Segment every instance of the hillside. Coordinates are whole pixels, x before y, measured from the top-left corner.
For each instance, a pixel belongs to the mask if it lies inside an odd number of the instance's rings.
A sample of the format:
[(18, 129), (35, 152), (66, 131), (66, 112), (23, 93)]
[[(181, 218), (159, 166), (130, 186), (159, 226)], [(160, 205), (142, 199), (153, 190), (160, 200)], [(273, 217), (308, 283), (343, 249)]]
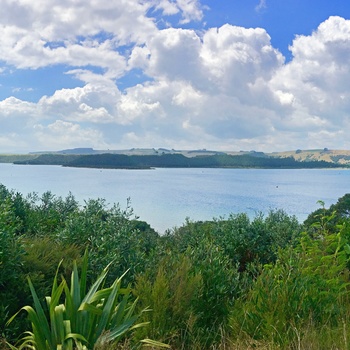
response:
[(254, 168), (291, 168), (333, 168), (343, 166), (338, 164), (324, 161), (298, 161), (291, 157), (274, 157), (268, 156), (263, 153), (257, 153), (252, 154), (230, 155), (226, 154), (206, 155), (187, 157), (182, 154), (141, 155), (110, 154), (112, 153), (83, 155), (69, 154), (42, 154), (31, 160), (17, 161), (13, 164), (52, 165), (61, 165), (71, 167), (108, 168), (121, 169), (148, 169), (157, 167), (180, 168)]
[(350, 150), (340, 150), (318, 149), (314, 150), (301, 150), (281, 152), (274, 152), (267, 155), (280, 158), (294, 157), (293, 158), (298, 161), (324, 161), (338, 164), (343, 165), (350, 165)]
[(171, 154), (180, 154), (187, 157), (208, 156), (221, 155), (226, 154), (231, 156), (246, 155), (257, 157), (268, 157), (285, 158), (292, 157), (297, 161), (324, 161), (344, 165), (350, 165), (350, 150), (331, 150), (327, 148), (321, 149), (302, 150), (300, 149), (289, 151), (267, 153), (251, 150), (253, 151), (225, 151), (227, 152), (203, 149), (186, 150), (159, 148), (135, 148), (120, 150), (95, 150), (91, 148), (78, 148), (73, 149), (54, 152), (60, 154), (75, 154), (79, 155), (96, 154), (102, 154), (106, 153), (115, 154), (121, 154), (131, 156), (151, 156)]
[[(300, 150), (267, 153), (256, 151), (228, 151), (224, 152), (220, 151), (202, 149), (192, 150), (183, 150), (159, 148), (136, 148), (121, 150), (95, 150), (92, 148), (76, 148), (74, 149), (68, 149), (55, 152), (35, 152), (25, 155), (12, 155), (0, 154), (0, 163), (33, 164), (49, 164), (73, 166), (83, 166), (80, 160), (78, 165), (74, 165), (70, 162), (85, 156), (100, 156), (95, 158), (99, 163), (101, 159), (106, 158), (106, 154), (113, 155), (120, 160), (122, 159), (116, 156), (123, 156), (123, 162), (119, 166), (133, 167), (140, 168), (158, 166), (166, 159), (164, 166), (168, 165), (171, 158), (171, 163), (176, 159), (174, 166), (206, 166), (215, 167), (219, 166), (238, 167), (244, 166), (271, 167), (286, 167), (286, 165), (299, 168), (300, 164), (292, 164), (290, 160), (301, 162), (305, 168), (306, 163), (319, 162), (326, 162), (327, 164), (318, 164), (317, 168), (323, 166), (329, 167), (332, 164), (338, 166), (350, 166), (350, 150), (334, 150), (324, 149)], [(83, 163), (90, 162), (92, 158), (88, 160), (84, 159)], [(233, 165), (232, 160), (238, 157)], [(179, 163), (179, 156), (183, 157)], [(311, 167), (310, 163), (306, 167)]]

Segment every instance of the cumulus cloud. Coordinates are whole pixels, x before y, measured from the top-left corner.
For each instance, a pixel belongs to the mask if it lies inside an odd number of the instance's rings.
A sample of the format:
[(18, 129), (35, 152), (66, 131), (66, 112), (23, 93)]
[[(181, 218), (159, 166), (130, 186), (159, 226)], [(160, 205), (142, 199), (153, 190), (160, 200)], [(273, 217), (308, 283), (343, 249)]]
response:
[[(174, 16), (181, 22), (200, 21), (203, 17), (203, 8), (198, 0), (163, 0), (137, 1), (115, 0), (86, 1), (55, 0), (30, 2), (3, 0), (4, 10), (0, 14), (0, 61), (7, 63), (7, 68), (0, 68), (0, 73), (12, 65), (11, 69), (33, 69), (59, 64), (67, 65), (66, 73), (80, 80), (83, 86), (61, 89), (42, 97), (35, 103), (10, 97), (0, 102), (0, 147), (9, 139), (18, 140), (18, 148), (30, 150), (43, 149), (46, 145), (52, 149), (85, 146), (100, 148), (147, 147), (241, 149), (271, 150), (316, 147), (350, 147), (346, 134), (341, 131), (349, 127), (350, 91), (348, 84), (350, 76), (350, 21), (340, 17), (332, 17), (320, 24), (310, 36), (296, 36), (290, 48), (294, 58), (286, 64), (282, 54), (272, 46), (269, 34), (263, 28), (244, 28), (227, 24), (199, 32), (191, 29), (174, 28), (158, 29), (155, 15)], [(142, 72), (142, 81), (133, 78), (134, 72)], [(126, 88), (120, 89), (122, 79), (129, 79)], [(262, 8), (267, 4), (260, 0), (258, 7)], [(10, 149), (15, 143), (8, 142)]]
[(60, 120), (56, 120), (56, 121), (46, 126), (40, 124), (34, 125), (34, 135), (38, 143), (42, 145), (45, 145), (47, 150), (56, 150), (61, 149), (62, 145), (69, 148), (80, 147), (84, 145), (100, 146), (104, 144), (102, 133), (92, 128), (83, 128), (81, 125)]
[(184, 22), (201, 19), (203, 15), (199, 2), (195, 0), (178, 0), (174, 1), (160, 0), (155, 1), (129, 0), (72, 1), (68, 0), (63, 1), (57, 0), (29, 2), (25, 0), (19, 0), (15, 2), (11, 0), (3, 0), (0, 16), (0, 59), (18, 68), (36, 68), (59, 63), (77, 66), (94, 65), (107, 68), (119, 65), (124, 69), (123, 60), (117, 50), (120, 46), (133, 44), (141, 44), (154, 35), (157, 31), (155, 20), (147, 15), (153, 9), (161, 9), (165, 14), (172, 15), (180, 13)]
[(252, 98), (250, 87), (257, 83), (259, 79), (266, 81), (270, 79), (274, 73), (283, 63), (283, 56), (275, 49), (271, 45), (269, 35), (262, 28), (250, 29), (225, 25), (220, 28), (213, 28), (207, 31), (203, 38), (203, 46), (201, 52), (201, 56), (205, 70), (210, 74), (210, 82), (215, 85), (216, 90), (220, 90), (244, 100)]
[(172, 28), (160, 31), (146, 44), (149, 51), (148, 60), (148, 65), (145, 70), (146, 74), (158, 79), (185, 80), (189, 80), (193, 81), (198, 75), (200, 68), (200, 60), (199, 53), (201, 45), (200, 39), (196, 33), (192, 30), (174, 29)]
[(350, 57), (350, 21), (339, 17), (331, 17), (324, 22), (309, 36), (297, 36), (290, 48), (293, 54), (293, 60), (281, 68), (271, 81), (270, 86), (282, 103), (288, 102), (293, 108), (288, 119), (289, 126), (308, 125), (314, 131), (309, 135), (313, 138), (316, 130), (330, 131), (341, 128), (349, 122), (350, 92), (348, 84), (350, 77), (350, 68), (348, 64)]
[[(96, 84), (87, 83), (83, 88), (67, 89), (57, 90), (52, 96), (45, 96), (41, 98), (38, 104), (45, 115), (56, 117), (75, 122), (106, 123), (110, 123), (116, 121), (117, 116), (116, 111), (117, 102), (120, 97), (120, 93), (116, 87), (112, 88), (108, 85), (106, 86), (102, 84)], [(118, 121), (121, 123), (124, 121), (120, 120)]]

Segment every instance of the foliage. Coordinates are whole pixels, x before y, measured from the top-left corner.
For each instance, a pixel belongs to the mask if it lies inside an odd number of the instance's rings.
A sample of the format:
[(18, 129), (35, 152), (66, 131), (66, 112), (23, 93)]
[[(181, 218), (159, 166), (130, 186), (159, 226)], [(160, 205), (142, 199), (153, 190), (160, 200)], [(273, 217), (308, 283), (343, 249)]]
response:
[(239, 276), (236, 268), (232, 266), (229, 259), (225, 254), (223, 250), (209, 239), (205, 239), (194, 249), (189, 251), (195, 272), (201, 276), (203, 281), (203, 285), (201, 293), (195, 302), (193, 307), (197, 320), (196, 325), (205, 332), (217, 330), (227, 323), (230, 307), (236, 295), (239, 285)]
[(88, 247), (91, 261), (90, 271), (92, 276), (96, 276), (103, 267), (112, 261), (113, 263), (110, 273), (110, 279), (114, 279), (128, 269), (130, 270), (130, 274), (129, 279), (132, 280), (137, 272), (142, 271), (148, 256), (151, 252), (158, 235), (151, 231), (141, 231), (135, 227), (135, 222), (130, 220), (132, 213), (129, 203), (124, 211), (117, 205), (108, 208), (104, 200), (99, 199), (87, 201), (79, 214), (71, 216), (65, 223), (65, 227), (57, 234), (58, 239), (68, 245), (74, 244), (79, 247), (83, 251)]
[(236, 334), (242, 332), (256, 339), (262, 339), (286, 345), (295, 337), (296, 331), (300, 336), (310, 323), (319, 328), (325, 325), (334, 326), (339, 326), (345, 318), (349, 307), (348, 288), (349, 273), (347, 266), (349, 258), (350, 248), (342, 227), (339, 228), (337, 233), (330, 233), (320, 224), (317, 240), (304, 232), (296, 248), (290, 247), (280, 250), (278, 254), (278, 259), (274, 265), (270, 264), (265, 266), (263, 271), (254, 284), (247, 298), (239, 300), (236, 304), (232, 316), (231, 324)]
[(195, 316), (192, 307), (196, 299), (200, 297), (202, 284), (202, 278), (200, 274), (195, 274), (192, 269), (192, 265), (189, 257), (182, 255), (175, 257), (168, 256), (163, 259), (159, 266), (154, 279), (149, 273), (138, 276), (134, 289), (134, 293), (138, 296), (140, 308), (150, 307), (151, 312), (142, 316), (145, 321), (149, 320), (150, 322), (147, 328), (140, 329), (137, 333), (138, 337), (143, 337), (147, 333), (151, 337), (175, 344), (179, 345), (185, 342), (189, 343), (194, 331), (193, 326), (195, 322)]
[(30, 301), (30, 293), (25, 281), (28, 274), (36, 287), (36, 291), (40, 297), (46, 295), (50, 290), (50, 281), (54, 277), (58, 262), (64, 257), (64, 261), (61, 265), (60, 271), (66, 278), (71, 273), (71, 261), (78, 260), (88, 246), (90, 250), (91, 262), (88, 273), (88, 279), (93, 280), (106, 265), (114, 261), (107, 278), (110, 284), (126, 270), (130, 268), (130, 272), (124, 279), (133, 281), (137, 271), (143, 271), (149, 263), (159, 235), (153, 230), (135, 221), (129, 220), (132, 211), (129, 207), (123, 211), (117, 205), (109, 209), (103, 200), (89, 200), (83, 208), (79, 208), (76, 199), (70, 194), (64, 199), (57, 197), (48, 191), (41, 196), (33, 193), (26, 197), (8, 190), (5, 186), (0, 185), (0, 294), (1, 298), (0, 307), (0, 333), (12, 340), (23, 324), (16, 326), (20, 322), (18, 317), (9, 327), (5, 327), (6, 315), (11, 314)]
[(215, 245), (214, 241), (208, 237), (197, 241), (197, 244), (188, 245), (185, 251), (168, 250), (159, 263), (157, 272), (154, 276), (151, 269), (147, 274), (138, 277), (134, 292), (140, 297), (141, 305), (149, 305), (153, 312), (147, 315), (151, 321), (151, 336), (162, 339), (171, 339), (171, 342), (175, 347), (185, 343), (188, 348), (192, 347), (194, 341), (200, 343), (202, 348), (208, 347), (217, 341), (220, 334), (220, 329), (224, 328), (235, 296), (239, 289), (239, 275), (236, 268), (232, 267), (228, 258), (220, 247)]
[[(123, 276), (115, 280), (110, 287), (103, 287), (108, 271), (107, 266), (87, 292), (87, 253), (84, 258), (83, 266), (80, 279), (78, 273), (77, 266), (74, 262), (70, 288), (64, 278), (58, 285), (57, 273), (54, 279), (51, 295), (45, 298), (47, 311), (42, 306), (30, 278), (28, 280), (35, 307), (25, 306), (21, 309), (28, 313), (32, 328), (20, 341), (19, 349), (33, 347), (37, 350), (60, 349), (92, 349), (96, 347), (118, 342), (126, 333), (144, 325), (141, 323), (135, 324), (140, 315), (135, 314), (136, 300), (130, 303), (131, 293), (130, 287), (122, 289), (121, 284)], [(9, 323), (15, 318), (17, 314), (10, 319)]]
[(233, 262), (238, 263), (240, 271), (245, 271), (247, 267), (252, 263), (266, 264), (275, 261), (278, 248), (283, 248), (293, 243), (299, 234), (300, 230), (300, 225), (295, 217), (291, 217), (281, 210), (272, 211), (265, 217), (261, 214), (257, 215), (251, 222), (246, 214), (242, 214), (230, 215), (229, 220), (223, 220), (218, 222), (217, 236), (222, 242), (224, 250)]
[(24, 159), (18, 159), (14, 161), (14, 164), (26, 164), (39, 165), (43, 164), (58, 165), (62, 165), (66, 164), (79, 157), (78, 155), (70, 154), (56, 154), (44, 153), (46, 154), (33, 155), (33, 157), (32, 158)]
[(199, 168), (206, 167), (210, 168), (221, 167), (244, 168), (327, 168), (344, 167), (344, 165), (323, 161), (298, 161), (291, 157), (280, 158), (268, 156), (259, 152), (253, 152), (249, 154), (233, 155), (224, 154), (206, 155), (191, 157), (187, 157), (181, 154), (142, 155), (131, 155), (104, 153), (105, 154), (80, 155), (43, 154), (32, 160), (18, 161), (14, 163), (19, 164), (35, 164), (58, 165), (76, 167), (109, 168), (143, 169), (154, 167), (190, 167)]
[(40, 198), (37, 193), (31, 193), (27, 198), (25, 202), (22, 206), (27, 206), (26, 214), (23, 218), (24, 224), (26, 228), (26, 234), (34, 236), (54, 236), (63, 229), (67, 221), (78, 212), (78, 203), (70, 192), (64, 200), (62, 197), (57, 197), (49, 191), (45, 191)]
[[(67, 280), (72, 272), (73, 261), (77, 262), (79, 267), (81, 260), (81, 253), (76, 245), (67, 245), (57, 240), (54, 240), (49, 237), (28, 237), (21, 240), (24, 247), (24, 251), (22, 271), (26, 276), (30, 276), (31, 281), (36, 287), (36, 291), (40, 298), (49, 294), (52, 286), (51, 282), (55, 275), (59, 263), (60, 269), (59, 271)], [(22, 299), (23, 303), (28, 303), (29, 299)], [(28, 288), (27, 290), (26, 296), (31, 293)]]
[(304, 223), (309, 230), (312, 231), (313, 225), (319, 223), (320, 219), (327, 217), (332, 218), (327, 221), (327, 229), (332, 231), (336, 226), (338, 224), (347, 224), (350, 217), (350, 194), (348, 193), (338, 199), (337, 203), (333, 204), (327, 209), (323, 201), (319, 201), (321, 207), (310, 214), (308, 216)]
[[(20, 225), (13, 212), (13, 207), (8, 197), (6, 198), (0, 203), (0, 335), (9, 336), (12, 332), (5, 331), (5, 321), (8, 314), (14, 312), (18, 304), (19, 297), (23, 291), (23, 285), (24, 279), (21, 271), (23, 263), (24, 252), (23, 245), (15, 238)], [(13, 292), (17, 290), (17, 294)]]
[[(41, 195), (33, 193), (25, 197), (0, 185), (0, 336), (12, 344), (22, 331), (29, 329), (24, 312), (19, 313), (7, 327), (5, 323), (9, 316), (32, 302), (33, 293), (39, 301), (49, 294), (52, 300), (41, 308), (50, 325), (50, 306), (55, 320), (60, 311), (64, 316), (63, 321), (75, 322), (66, 317), (73, 283), (66, 283), (82, 265), (87, 285), (93, 285), (101, 276), (100, 272), (108, 264), (108, 272), (103, 278), (97, 295), (112, 292), (117, 280), (123, 275), (122, 282), (130, 287), (118, 289), (119, 297), (117, 304), (122, 303), (124, 291), (133, 301), (132, 292), (139, 300), (135, 307), (135, 315), (141, 315), (137, 322), (152, 322), (121, 337), (116, 345), (100, 344), (99, 349), (128, 349), (137, 346), (135, 341), (150, 337), (168, 342), (175, 348), (206, 349), (244, 349), (248, 348), (311, 349), (347, 348), (350, 331), (349, 268), (350, 240), (349, 195), (344, 196), (328, 209), (321, 203), (321, 208), (310, 216), (303, 226), (293, 217), (280, 210), (274, 210), (265, 215), (259, 214), (252, 218), (243, 213), (204, 222), (187, 221), (180, 227), (169, 230), (162, 237), (146, 223), (135, 219), (129, 201), (125, 209), (109, 205), (102, 199), (89, 200), (81, 207), (70, 193), (66, 198), (57, 197), (48, 191)], [(72, 328), (64, 330), (67, 344), (86, 346), (88, 335)], [(84, 268), (82, 256), (89, 249), (90, 264)], [(90, 303), (95, 311), (105, 303), (105, 299), (98, 304)], [(31, 313), (39, 316), (40, 312), (35, 303)], [(78, 312), (90, 313), (90, 305), (88, 310), (82, 309)], [(148, 306), (153, 311), (143, 312)], [(57, 281), (62, 274), (62, 283)], [(27, 277), (32, 282), (25, 284)], [(54, 289), (51, 280), (56, 280)]]
[(185, 225), (169, 233), (162, 239), (169, 242), (163, 243), (173, 250), (184, 252), (189, 248), (193, 249), (199, 245), (205, 240), (210, 239), (215, 246), (219, 247), (230, 260), (232, 268), (238, 267), (241, 272), (245, 271), (251, 263), (264, 264), (275, 261), (278, 249), (293, 244), (297, 238), (301, 230), (301, 226), (295, 217), (289, 216), (282, 210), (270, 211), (266, 218), (261, 214), (258, 215), (251, 221), (247, 214), (243, 213), (239, 214), (232, 214), (226, 219), (222, 218), (209, 222), (194, 222), (187, 221)]

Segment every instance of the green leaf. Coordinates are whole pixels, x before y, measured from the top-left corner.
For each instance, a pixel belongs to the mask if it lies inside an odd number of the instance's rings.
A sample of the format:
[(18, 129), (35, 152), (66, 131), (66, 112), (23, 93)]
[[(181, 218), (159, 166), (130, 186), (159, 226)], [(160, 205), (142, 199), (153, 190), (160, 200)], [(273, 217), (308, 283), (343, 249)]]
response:
[(107, 327), (112, 317), (118, 294), (118, 283), (115, 283), (110, 291), (109, 295), (103, 309), (96, 332), (96, 340), (104, 331)]
[[(46, 341), (52, 349), (54, 345), (52, 342), (50, 328), (47, 318), (41, 305), (33, 285), (29, 277), (28, 276), (28, 281), (29, 285), (32, 295), (35, 307), (36, 312), (31, 308), (26, 309), (27, 312), (32, 323), (36, 324), (37, 332), (33, 334), (35, 334), (35, 340), (39, 347), (45, 348)], [(22, 308), (25, 309), (26, 307)]]
[(145, 345), (143, 346), (149, 347), (147, 346), (151, 347), (168, 348), (168, 349), (172, 348), (167, 344), (164, 344), (164, 343), (149, 339), (144, 339), (140, 341)]

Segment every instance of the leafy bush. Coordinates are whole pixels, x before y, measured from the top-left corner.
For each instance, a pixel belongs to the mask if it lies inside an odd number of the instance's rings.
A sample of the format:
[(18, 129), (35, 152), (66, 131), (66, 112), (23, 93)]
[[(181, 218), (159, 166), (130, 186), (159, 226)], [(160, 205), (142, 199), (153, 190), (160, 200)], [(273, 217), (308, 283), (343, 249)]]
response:
[(301, 237), (299, 243), (295, 248), (289, 247), (279, 251), (276, 263), (265, 266), (263, 271), (254, 284), (246, 299), (242, 297), (235, 305), (231, 321), (235, 334), (244, 333), (255, 339), (262, 339), (285, 345), (289, 343), (297, 333), (300, 337), (308, 325), (312, 324), (316, 327), (322, 327), (327, 325), (331, 327), (340, 325), (346, 317), (350, 305), (347, 293), (349, 282), (349, 273), (347, 265), (349, 259), (350, 247), (341, 227), (337, 233), (330, 233), (320, 226), (318, 240), (305, 233)]
[(278, 249), (285, 247), (295, 242), (301, 230), (301, 226), (295, 216), (289, 216), (282, 210), (270, 211), (266, 217), (261, 214), (257, 215), (252, 221), (246, 213), (235, 214), (231, 214), (227, 219), (223, 218), (208, 222), (193, 222), (187, 221), (185, 225), (172, 231), (168, 231), (167, 236), (163, 239), (167, 248), (181, 252), (197, 247), (203, 240), (210, 239), (215, 246), (219, 247), (230, 260), (233, 269), (239, 266), (239, 271), (244, 272), (252, 263), (261, 264), (265, 264), (275, 261)]
[[(67, 280), (72, 272), (73, 261), (76, 261), (79, 267), (81, 260), (81, 252), (76, 245), (68, 245), (61, 242), (50, 237), (23, 237), (21, 241), (23, 245), (24, 254), (23, 259), (22, 274), (29, 276), (32, 282), (36, 287), (36, 291), (40, 298), (49, 294), (52, 286), (51, 282), (57, 272), (57, 267), (60, 262), (60, 269), (59, 271)], [(27, 297), (31, 293), (27, 287), (26, 291), (23, 295)], [(22, 303), (28, 303), (30, 300), (22, 298)]]
[(275, 261), (278, 249), (285, 247), (293, 243), (299, 234), (300, 230), (300, 225), (295, 217), (291, 217), (281, 210), (272, 211), (265, 217), (261, 214), (258, 215), (251, 221), (247, 215), (243, 213), (234, 215), (231, 214), (227, 220), (218, 220), (215, 234), (218, 244), (222, 246), (227, 256), (231, 259), (233, 264), (239, 264), (239, 270), (243, 273), (251, 263), (265, 264)]
[(206, 333), (210, 330), (214, 335), (222, 327), (226, 324), (233, 301), (239, 290), (239, 275), (236, 268), (232, 266), (230, 260), (221, 247), (217, 246), (212, 240), (207, 239), (202, 241), (200, 245), (193, 249), (188, 251), (190, 255), (194, 271), (202, 277), (203, 283), (201, 293), (194, 303), (193, 308), (196, 318), (196, 326)]
[(61, 197), (57, 197), (49, 191), (43, 193), (40, 198), (37, 193), (32, 193), (28, 195), (26, 199), (21, 201), (17, 198), (18, 206), (24, 208), (23, 223), (26, 229), (26, 235), (37, 236), (53, 236), (59, 232), (64, 228), (66, 222), (70, 217), (78, 212), (78, 203), (72, 194), (70, 194), (64, 199)]
[(19, 304), (19, 297), (23, 289), (23, 284), (25, 280), (21, 270), (22, 270), (24, 251), (22, 244), (17, 239), (17, 234), (20, 224), (16, 217), (15, 217), (12, 204), (9, 198), (5, 198), (0, 204), (0, 335), (10, 337), (14, 336), (13, 331), (17, 328), (17, 324), (12, 331), (6, 329), (5, 323), (8, 313), (14, 313)]
[(130, 220), (132, 214), (132, 210), (128, 204), (127, 208), (123, 210), (117, 205), (108, 208), (104, 200), (88, 200), (82, 210), (75, 214), (70, 216), (66, 222), (64, 228), (57, 234), (57, 238), (65, 244), (76, 245), (83, 251), (88, 247), (91, 261), (91, 271), (92, 276), (96, 277), (99, 271), (110, 262), (113, 261), (110, 273), (109, 280), (113, 280), (124, 271), (130, 269), (130, 275), (126, 278), (132, 281), (136, 273), (143, 270), (145, 262), (152, 249), (152, 246), (156, 243), (154, 234), (149, 231), (141, 231), (135, 227), (135, 222)]
[[(338, 199), (336, 203), (331, 205), (328, 209), (325, 207), (325, 203), (322, 200), (317, 202), (322, 206), (310, 214), (308, 216), (304, 223), (309, 232), (314, 232), (314, 225), (318, 226), (321, 220), (323, 220), (327, 230), (334, 232), (337, 225), (345, 223), (349, 225), (350, 213), (350, 194), (346, 194)], [(327, 219), (325, 222), (325, 217)]]
[(186, 343), (188, 346), (194, 333), (193, 325), (196, 317), (193, 310), (193, 305), (196, 299), (200, 297), (202, 284), (202, 279), (200, 275), (193, 273), (192, 264), (188, 256), (182, 255), (175, 256), (169, 256), (163, 259), (159, 265), (156, 275), (152, 276), (153, 271), (149, 273), (138, 276), (134, 289), (134, 293), (139, 297), (139, 308), (149, 307), (151, 312), (142, 315), (144, 321), (150, 320), (149, 325), (145, 328), (138, 330), (138, 337), (143, 337), (147, 334), (154, 338), (158, 339), (178, 345)]
[(150, 334), (157, 338), (169, 340), (176, 348), (186, 344), (187, 349), (193, 347), (196, 342), (202, 349), (207, 348), (220, 340), (221, 335), (220, 331), (225, 328), (234, 298), (240, 289), (239, 284), (239, 275), (236, 268), (232, 267), (229, 260), (220, 247), (216, 246), (209, 236), (198, 241), (196, 245), (190, 246), (183, 252), (173, 252), (169, 250), (159, 263), (157, 273), (153, 276), (153, 270), (138, 277), (134, 292), (140, 297), (141, 306), (149, 305), (153, 312), (146, 315), (151, 319)]

